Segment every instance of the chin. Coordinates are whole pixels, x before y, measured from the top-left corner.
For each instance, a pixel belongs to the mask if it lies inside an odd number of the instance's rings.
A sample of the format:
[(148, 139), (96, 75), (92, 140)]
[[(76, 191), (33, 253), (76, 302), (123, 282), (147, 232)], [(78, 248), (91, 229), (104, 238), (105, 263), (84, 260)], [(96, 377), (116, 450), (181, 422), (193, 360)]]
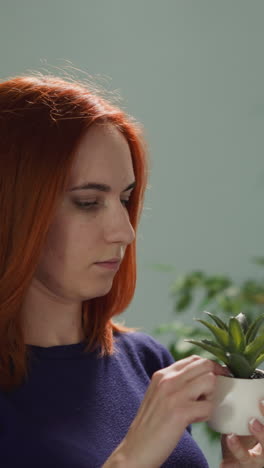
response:
[(106, 284), (103, 286), (101, 285), (94, 288), (93, 289), (91, 292), (85, 294), (85, 300), (94, 299), (92, 298), (101, 297), (107, 295), (110, 291), (112, 287), (112, 282), (107, 284)]

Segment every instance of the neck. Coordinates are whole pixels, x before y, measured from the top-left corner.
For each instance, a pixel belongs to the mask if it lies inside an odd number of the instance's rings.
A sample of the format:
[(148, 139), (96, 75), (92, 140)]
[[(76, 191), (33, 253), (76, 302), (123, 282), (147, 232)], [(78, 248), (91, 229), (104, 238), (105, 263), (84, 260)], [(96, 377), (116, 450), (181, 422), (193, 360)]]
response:
[(67, 302), (64, 300), (60, 300), (56, 297), (45, 295), (40, 295), (38, 291), (31, 289), (27, 294), (21, 310), (22, 327), (25, 343), (33, 345), (47, 347), (61, 345), (74, 344), (84, 340), (85, 336), (82, 324), (82, 303)]

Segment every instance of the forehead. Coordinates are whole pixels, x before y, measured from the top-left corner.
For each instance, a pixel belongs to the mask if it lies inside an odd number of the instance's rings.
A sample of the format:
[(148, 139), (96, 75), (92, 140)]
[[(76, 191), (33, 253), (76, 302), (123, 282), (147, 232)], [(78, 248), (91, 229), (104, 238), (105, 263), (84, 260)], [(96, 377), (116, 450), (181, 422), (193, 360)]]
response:
[(88, 181), (94, 181), (110, 183), (112, 179), (120, 180), (120, 184), (126, 182), (131, 183), (134, 178), (133, 164), (130, 149), (128, 143), (124, 135), (113, 125), (109, 124), (95, 124), (90, 127), (80, 142), (76, 151), (75, 158), (72, 168), (70, 179), (71, 183), (80, 183)]

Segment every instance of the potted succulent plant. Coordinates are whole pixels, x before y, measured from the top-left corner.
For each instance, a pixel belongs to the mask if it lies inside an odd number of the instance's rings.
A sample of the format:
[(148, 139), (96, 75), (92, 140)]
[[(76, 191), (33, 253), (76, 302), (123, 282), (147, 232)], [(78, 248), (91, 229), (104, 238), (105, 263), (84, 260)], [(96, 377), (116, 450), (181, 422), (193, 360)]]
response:
[(250, 322), (244, 313), (240, 313), (236, 316), (231, 316), (226, 322), (222, 320), (217, 316), (209, 312), (204, 312), (215, 322), (213, 323), (198, 319), (194, 319), (209, 329), (215, 340), (201, 339), (203, 340), (186, 339), (186, 341), (202, 348), (216, 357), (225, 364), (231, 373), (230, 377), (222, 376), (217, 376), (217, 385), (214, 400), (214, 410), (208, 423), (211, 429), (224, 434), (233, 432), (238, 435), (249, 435), (251, 434), (248, 428), (248, 423), (253, 416), (264, 423), (264, 418), (261, 413), (259, 407), (259, 401), (264, 398), (264, 377), (264, 372), (257, 367), (264, 361), (264, 333), (261, 327), (264, 321), (264, 313)]
[[(218, 317), (226, 317), (235, 316), (241, 312), (246, 314), (247, 318), (251, 322), (264, 313), (264, 279), (263, 274), (259, 274), (259, 268), (264, 271), (264, 256), (252, 257), (253, 262), (257, 267), (254, 274), (240, 281), (225, 273), (209, 273), (205, 271), (195, 269), (185, 273), (181, 273), (172, 265), (156, 264), (151, 267), (163, 274), (176, 274), (176, 278), (172, 281), (169, 294), (172, 299), (172, 308), (175, 318), (169, 323), (162, 323), (153, 330), (154, 335), (162, 335), (166, 337), (167, 346), (176, 361), (194, 354), (199, 354), (207, 359), (213, 357), (208, 351), (185, 340), (187, 338), (198, 340), (205, 338), (211, 339), (211, 333), (208, 329), (202, 328), (199, 323), (191, 322), (193, 315), (200, 316), (200, 312), (205, 309), (209, 310)], [(221, 434), (213, 430), (204, 421), (193, 425), (193, 433), (199, 437), (199, 428), (203, 430), (210, 444), (219, 443)]]

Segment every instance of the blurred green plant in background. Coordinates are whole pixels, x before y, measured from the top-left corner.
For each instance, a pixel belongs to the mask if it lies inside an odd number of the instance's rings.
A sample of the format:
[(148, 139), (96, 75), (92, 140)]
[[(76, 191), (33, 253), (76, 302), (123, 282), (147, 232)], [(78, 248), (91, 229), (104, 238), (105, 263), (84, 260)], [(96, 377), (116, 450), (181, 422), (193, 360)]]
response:
[[(198, 340), (203, 338), (207, 338), (207, 334), (201, 326), (195, 322), (191, 325), (184, 323), (184, 315), (191, 307), (194, 312), (195, 317), (199, 317), (205, 308), (217, 316), (235, 316), (242, 312), (251, 320), (255, 319), (264, 312), (264, 279), (259, 279), (250, 278), (245, 280), (240, 284), (227, 275), (215, 274), (209, 275), (202, 271), (192, 271), (186, 274), (178, 276), (171, 286), (170, 294), (173, 301), (173, 310), (177, 315), (177, 319), (170, 323), (162, 324), (154, 330), (154, 335), (169, 334), (171, 338), (167, 347), (176, 361), (191, 355), (196, 354), (207, 358), (212, 359), (212, 355), (194, 344), (184, 341), (186, 338)], [(206, 423), (199, 423), (203, 426), (209, 438), (210, 442), (219, 440), (220, 434), (216, 433), (209, 428)], [(158, 271), (173, 271), (175, 268), (170, 265), (152, 265)], [(254, 257), (253, 262), (264, 268), (264, 257)], [(208, 331), (208, 339), (211, 335)]]

